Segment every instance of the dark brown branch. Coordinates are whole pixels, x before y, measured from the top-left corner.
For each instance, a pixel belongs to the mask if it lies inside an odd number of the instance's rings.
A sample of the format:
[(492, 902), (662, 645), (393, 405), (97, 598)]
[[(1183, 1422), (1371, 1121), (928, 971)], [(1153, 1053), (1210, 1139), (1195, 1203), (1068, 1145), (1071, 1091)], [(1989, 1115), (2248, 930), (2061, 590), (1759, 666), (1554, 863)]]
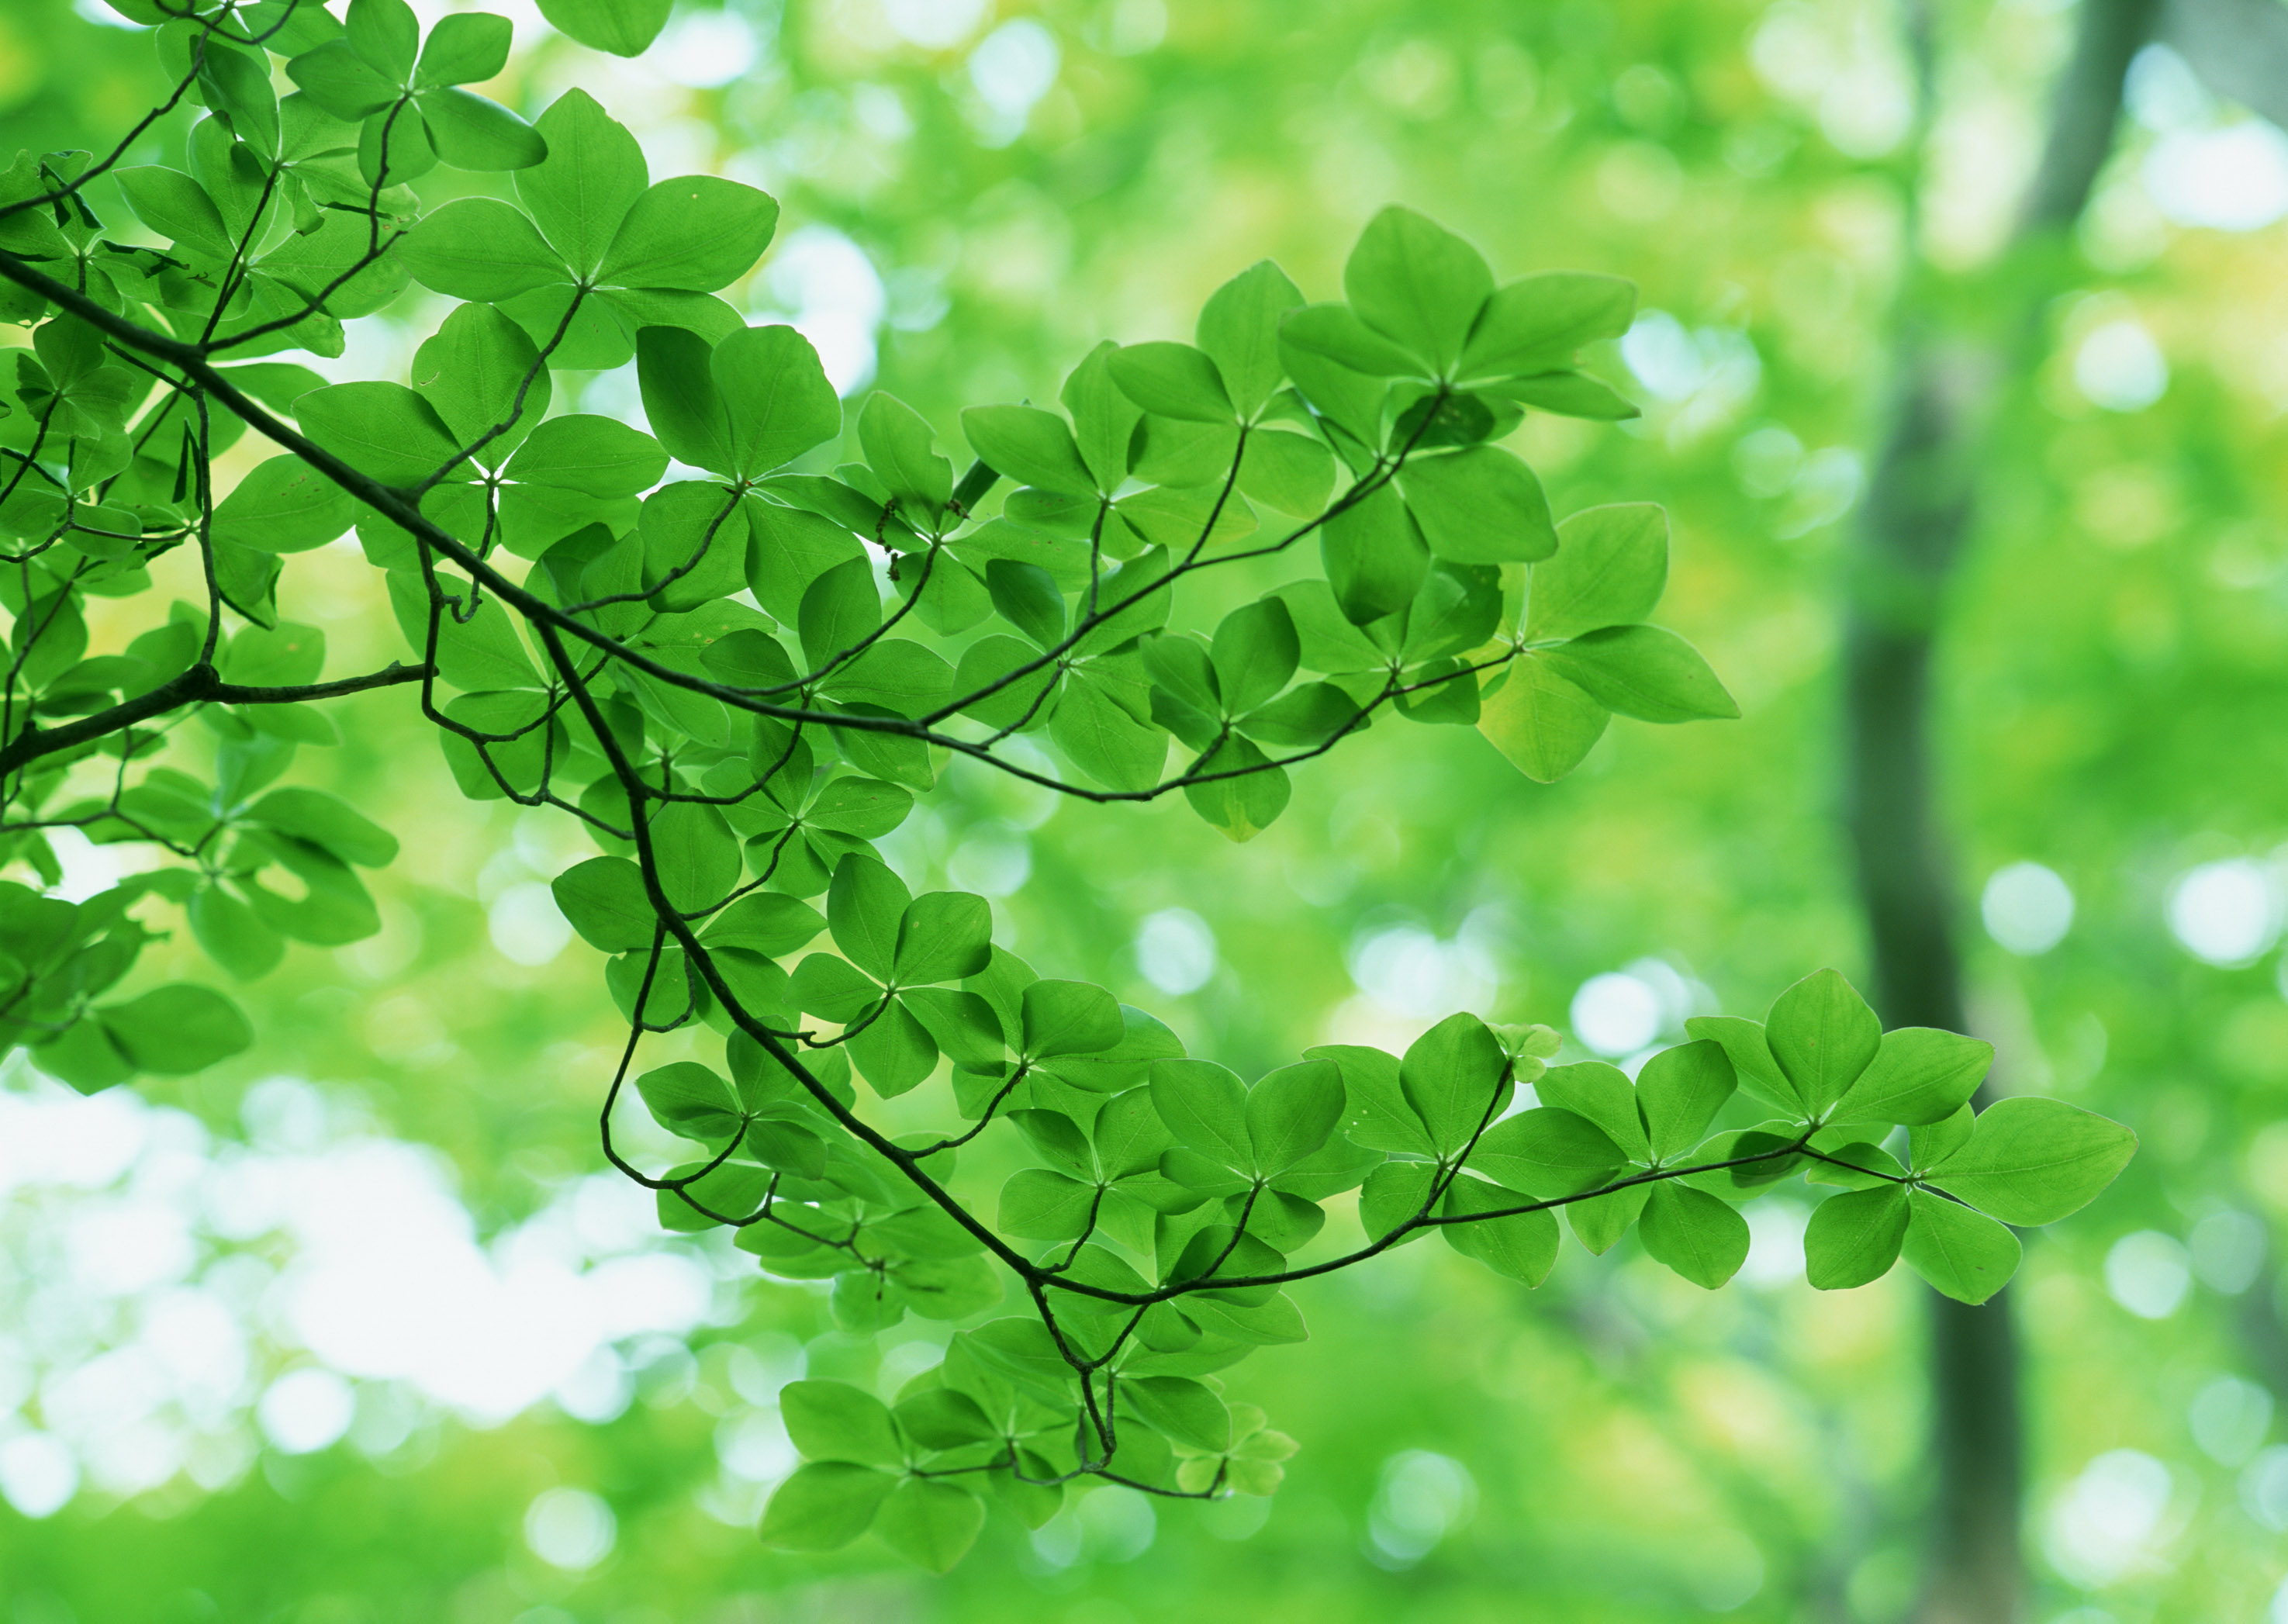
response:
[(257, 686), (226, 683), (212, 664), (198, 663), (164, 684), (111, 708), (52, 728), (28, 727), (0, 749), (0, 780), (35, 760), (95, 741), (187, 704), (204, 702), (250, 705), (267, 705), (305, 702), (420, 681), (428, 674), (427, 668), (393, 662), (378, 671), (329, 682), (291, 686)]

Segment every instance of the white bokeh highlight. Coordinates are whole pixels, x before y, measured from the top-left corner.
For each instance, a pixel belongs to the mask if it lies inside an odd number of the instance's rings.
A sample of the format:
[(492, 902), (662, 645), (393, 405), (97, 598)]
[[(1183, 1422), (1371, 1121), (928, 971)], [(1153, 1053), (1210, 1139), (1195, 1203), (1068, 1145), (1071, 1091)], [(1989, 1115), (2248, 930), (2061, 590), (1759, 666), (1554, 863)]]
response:
[(1981, 915), (1989, 935), (2009, 952), (2023, 956), (2039, 955), (2056, 947), (2072, 925), (2076, 906), (2071, 887), (2054, 870), (2039, 863), (2022, 861), (2005, 867), (1990, 876), (1981, 896)]
[(1134, 948), (1139, 971), (1157, 989), (1167, 995), (1180, 996), (1197, 991), (1212, 978), (1219, 963), (1217, 940), (1212, 927), (1196, 913), (1180, 907), (1161, 910), (1145, 918), (1138, 930)]
[(2228, 966), (2250, 963), (2271, 946), (2281, 930), (2282, 901), (2277, 881), (2265, 866), (2247, 859), (2228, 859), (2201, 864), (2184, 873), (2170, 889), (2165, 910), (2170, 931), (2188, 951), (2213, 965)]

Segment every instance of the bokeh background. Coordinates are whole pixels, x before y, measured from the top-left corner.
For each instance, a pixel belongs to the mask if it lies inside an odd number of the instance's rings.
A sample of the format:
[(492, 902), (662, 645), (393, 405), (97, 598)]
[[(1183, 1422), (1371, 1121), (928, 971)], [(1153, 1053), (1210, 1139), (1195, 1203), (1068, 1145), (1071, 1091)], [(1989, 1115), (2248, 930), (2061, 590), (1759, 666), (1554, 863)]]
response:
[[(2099, 1204), (2030, 1243), (2014, 1306), (2025, 1344), (2028, 1557), (2042, 1624), (2285, 1620), (2288, 1359), (2274, 1231), (2288, 1216), (2288, 998), (2276, 947), (2288, 891), (2288, 141), (2155, 47), (2136, 59), (2120, 141), (2070, 242), (2032, 261), (2007, 246), (2075, 13), (2056, 0), (1954, 0), (1930, 8), (1935, 65), (1925, 100), (1891, 0), (801, 0), (687, 7), (636, 63), (577, 48), (513, 0), (520, 49), (492, 92), (532, 114), (576, 83), (640, 133), (655, 174), (719, 171), (782, 200), (781, 235), (738, 302), (808, 333), (846, 394), (887, 387), (957, 440), (961, 405), (1047, 396), (1093, 341), (1177, 337), (1218, 282), (1267, 255), (1323, 297), (1366, 218), (1402, 201), (1476, 240), (1503, 276), (1561, 266), (1635, 277), (1644, 313), (1594, 364), (1647, 408), (1625, 428), (1534, 417), (1516, 439), (1562, 511), (1622, 497), (1669, 506), (1677, 565), (1663, 618), (1700, 644), (1743, 702), (1743, 722), (1672, 730), (1618, 722), (1571, 780), (1534, 787), (1469, 730), (1388, 725), (1301, 775), (1286, 816), (1242, 849), (1175, 807), (1089, 810), (965, 768), (887, 844), (912, 879), (990, 894), (1005, 939), (1041, 969), (1099, 978), (1242, 1070), (1332, 1038), (1400, 1042), (1453, 1008), (1560, 1026), (1577, 1055), (1635, 1056), (1702, 1011), (1751, 1013), (1817, 964), (1863, 976), (1866, 948), (1837, 825), (1840, 608), (1906, 306), (1977, 337), (1997, 310), (2037, 317), (1981, 434), (1980, 522), (1945, 595), (1935, 727), (1977, 1026), (2001, 1046), (2004, 1087), (2054, 1093), (2130, 1121), (2145, 1149)], [(1801, 1281), (1801, 1203), (1764, 1201), (1742, 1279), (1707, 1295), (1623, 1247), (1526, 1293), (1439, 1248), (1413, 1248), (1307, 1293), (1314, 1341), (1251, 1359), (1234, 1382), (1304, 1445), (1276, 1500), (1177, 1506), (1103, 1490), (1033, 1535), (1000, 1519), (949, 1578), (926, 1579), (869, 1542), (829, 1559), (762, 1551), (752, 1522), (792, 1463), (774, 1394), (805, 1369), (894, 1384), (938, 1356), (927, 1327), (880, 1350), (834, 1332), (814, 1291), (765, 1282), (729, 1248), (659, 1233), (647, 1199), (601, 1170), (592, 1120), (618, 1023), (544, 883), (581, 850), (565, 822), (462, 801), (409, 704), (378, 693), (344, 707), (346, 745), (298, 764), (401, 835), (378, 938), (335, 953), (304, 947), (244, 994), (264, 1041), (230, 1066), (82, 1099), (12, 1062), (0, 1091), (0, 1618), (8, 1623), (739, 1624), (799, 1620), (1866, 1620), (1911, 1616), (1930, 1490), (1924, 1295), (1908, 1276), (1830, 1296)], [(0, 150), (100, 145), (155, 99), (155, 58), (94, 1), (0, 6)], [(349, 543), (297, 561), (284, 612), (324, 627), (343, 670), (396, 652), (371, 572)], [(421, 296), (354, 329), (335, 376), (399, 375), (425, 320)], [(584, 409), (633, 410), (632, 374), (581, 386)], [(99, 890), (116, 854), (75, 849), (69, 884)], [(138, 972), (212, 974), (183, 941)]]

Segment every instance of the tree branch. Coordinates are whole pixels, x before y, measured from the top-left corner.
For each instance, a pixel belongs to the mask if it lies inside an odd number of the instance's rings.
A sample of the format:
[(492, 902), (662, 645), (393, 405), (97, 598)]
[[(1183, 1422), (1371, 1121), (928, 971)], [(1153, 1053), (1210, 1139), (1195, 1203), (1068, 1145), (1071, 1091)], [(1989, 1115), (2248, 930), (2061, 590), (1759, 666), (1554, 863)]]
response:
[(291, 686), (242, 685), (223, 682), (214, 666), (201, 662), (156, 687), (108, 709), (53, 728), (30, 726), (0, 749), (0, 780), (5, 779), (30, 762), (97, 740), (189, 703), (201, 702), (258, 705), (298, 703), (420, 681), (428, 674), (427, 667), (394, 662), (377, 671), (330, 682)]

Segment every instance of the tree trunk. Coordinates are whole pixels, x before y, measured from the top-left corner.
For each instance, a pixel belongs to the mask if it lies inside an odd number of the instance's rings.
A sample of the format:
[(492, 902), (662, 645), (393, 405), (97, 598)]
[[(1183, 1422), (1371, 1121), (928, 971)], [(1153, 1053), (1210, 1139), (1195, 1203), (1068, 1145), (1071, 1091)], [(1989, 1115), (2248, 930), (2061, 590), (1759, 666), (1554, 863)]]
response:
[[(2018, 356), (1949, 346), (1928, 330), (1911, 291), (1922, 281), (1919, 244), (1912, 242), (1895, 342), (1893, 422), (1871, 484), (1852, 560), (1844, 636), (1845, 823), (1869, 934), (1874, 1001), (1887, 1025), (1967, 1025), (1956, 928), (1958, 894), (1935, 804), (1930, 667), (1950, 573), (1972, 526), (1987, 396)], [(1978, 1309), (1931, 1296), (1931, 1458), (1936, 1477), (1920, 1610), (1925, 1624), (2020, 1624), (2026, 1585), (2020, 1541), (2022, 1434), (2017, 1390), (2018, 1353), (2008, 1292)], [(2058, 84), (2045, 151), (2021, 215), (2020, 242), (2071, 227), (2112, 145), (2125, 69), (2151, 26), (2151, 0), (2083, 0), (2072, 56)], [(2013, 349), (2028, 353), (2038, 332), (2041, 300), (2030, 297), (2012, 332)], [(1911, 32), (1930, 97), (1928, 16), (1911, 2)]]

